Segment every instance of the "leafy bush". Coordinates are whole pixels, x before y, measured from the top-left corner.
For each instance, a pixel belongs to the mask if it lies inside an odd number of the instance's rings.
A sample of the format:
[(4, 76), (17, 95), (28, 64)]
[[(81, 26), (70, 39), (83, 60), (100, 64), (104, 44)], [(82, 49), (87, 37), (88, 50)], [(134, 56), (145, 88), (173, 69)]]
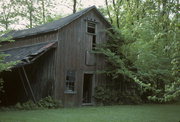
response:
[[(138, 85), (143, 89), (140, 91), (145, 92), (143, 96), (147, 100), (156, 102), (161, 103), (167, 103), (179, 100), (180, 94), (180, 44), (179, 37), (180, 39), (179, 22), (179, 16), (178, 9), (179, 1), (176, 0), (172, 2), (173, 1), (163, 0), (159, 1), (153, 0), (143, 0), (136, 2), (132, 0), (128, 0), (129, 2), (121, 1), (120, 3), (118, 0), (113, 3), (106, 1), (108, 5), (103, 12), (108, 16), (110, 21), (112, 25), (114, 25), (112, 29), (113, 33), (109, 32), (110, 37), (106, 44), (105, 43), (103, 48), (98, 50), (98, 53), (101, 53), (105, 55), (108, 63), (113, 67), (108, 68), (106, 73), (113, 76), (114, 79), (120, 75), (133, 79), (134, 82), (140, 84)], [(158, 8), (162, 5), (161, 9)], [(109, 13), (115, 13), (110, 15)], [(129, 4), (132, 2), (132, 5)], [(119, 8), (118, 10), (115, 8)]]
[(55, 108), (62, 107), (62, 103), (58, 101), (53, 99), (53, 98), (49, 96), (47, 97), (46, 97), (37, 102), (38, 107), (47, 108)]
[(14, 107), (10, 107), (13, 109), (24, 110), (29, 110), (38, 109), (47, 108), (49, 109), (54, 108), (58, 108), (62, 107), (62, 103), (53, 99), (53, 98), (49, 96), (44, 98), (43, 98), (39, 101), (36, 103), (35, 103), (31, 100), (28, 101), (24, 103), (17, 103)]
[(21, 104), (21, 103), (18, 102), (14, 107), (15, 109), (22, 110), (27, 110), (38, 109), (38, 105), (33, 102), (33, 101), (30, 100), (26, 102)]
[(136, 95), (130, 95), (126, 93), (124, 93), (119, 90), (114, 90), (110, 88), (108, 88), (105, 86), (99, 86), (95, 88), (95, 93), (94, 97), (97, 103), (97, 104), (104, 105), (108, 105), (123, 104), (138, 104), (142, 103), (141, 99), (138, 95), (134, 94)]

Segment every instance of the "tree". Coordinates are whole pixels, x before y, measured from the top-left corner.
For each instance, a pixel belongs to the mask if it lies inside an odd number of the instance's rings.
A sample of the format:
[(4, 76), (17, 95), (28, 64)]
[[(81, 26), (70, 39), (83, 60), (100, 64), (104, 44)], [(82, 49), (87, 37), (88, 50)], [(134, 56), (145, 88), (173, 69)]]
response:
[(24, 6), (21, 8), (20, 9), (21, 12), (20, 17), (27, 21), (28, 21), (29, 24), (25, 25), (29, 28), (31, 28), (41, 24), (47, 23), (48, 22), (47, 19), (49, 18), (53, 18), (54, 15), (53, 12), (52, 8), (54, 7), (55, 3), (51, 1), (47, 0), (40, 0), (36, 1), (32, 0), (20, 0), (22, 5)]
[(40, 3), (41, 1), (42, 14), (42, 22), (45, 23), (46, 21), (46, 15), (45, 2), (44, 0), (39, 0)]
[(142, 86), (143, 90), (143, 94), (147, 93), (147, 90), (152, 92), (146, 96), (152, 100), (160, 102), (166, 102), (174, 100), (180, 96), (179, 70), (178, 69), (180, 64), (179, 59), (179, 53), (178, 38), (179, 32), (177, 28), (177, 13), (178, 9), (177, 8), (178, 2), (170, 0), (160, 0), (156, 1), (150, 0), (122, 0), (114, 1), (110, 4), (105, 1), (106, 3), (107, 12), (112, 13), (108, 17), (113, 24), (115, 28), (113, 33), (109, 42), (103, 49), (97, 50), (105, 55), (106, 55), (109, 62), (114, 68), (110, 69), (106, 72), (112, 75), (114, 79), (121, 75), (130, 78), (135, 82)]
[(71, 13), (76, 13), (77, 9), (81, 7), (79, 6), (83, 6), (81, 4), (81, 0), (69, 0), (65, 1), (61, 0), (61, 1), (57, 3), (57, 4), (65, 7), (71, 10), (73, 12)]
[[(4, 58), (9, 55), (3, 54), (1, 51), (0, 53), (0, 74), (2, 71), (6, 71), (10, 70), (11, 67), (17, 63), (18, 62), (10, 62), (4, 63)], [(4, 33), (5, 32), (0, 32), (0, 43), (4, 41), (14, 41), (10, 38), (12, 37), (8, 37), (6, 38), (2, 37), (2, 36)], [(0, 81), (0, 92), (5, 92), (3, 90), (3, 86), (4, 82), (1, 78)]]
[(113, 24), (113, 21), (110, 13), (108, 0), (105, 0), (106, 8), (107, 10), (107, 14), (109, 18), (111, 24)]
[(35, 4), (36, 3), (32, 0), (20, 0), (21, 4), (21, 6), (23, 7), (19, 8), (20, 13), (20, 17), (25, 20), (28, 21), (29, 24), (25, 26), (29, 27), (27, 28), (33, 28), (31, 27), (35, 26), (36, 18), (37, 20), (36, 15), (37, 11), (35, 10), (37, 10)]
[(17, 5), (18, 5), (16, 0), (9, 1), (3, 0), (1, 1), (0, 2), (0, 7), (1, 5), (0, 14), (0, 26), (6, 30), (10, 29), (10, 25), (16, 23), (17, 19), (18, 21), (17, 14), (18, 14), (17, 9)]
[(73, 0), (73, 13), (77, 13), (76, 12), (77, 7), (76, 9), (77, 6), (77, 0)]
[(37, 16), (38, 20), (38, 24), (42, 24), (47, 23), (49, 18), (56, 18), (56, 16), (60, 16), (55, 14), (54, 14), (52, 9), (55, 7), (56, 3), (52, 1), (46, 0), (38, 0), (37, 3), (37, 7), (38, 5), (37, 9), (38, 13)]

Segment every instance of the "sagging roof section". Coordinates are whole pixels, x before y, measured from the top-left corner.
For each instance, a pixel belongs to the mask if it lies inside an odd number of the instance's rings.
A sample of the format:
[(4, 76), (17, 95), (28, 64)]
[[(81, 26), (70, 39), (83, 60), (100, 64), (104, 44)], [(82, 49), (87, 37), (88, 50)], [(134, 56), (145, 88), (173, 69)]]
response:
[(97, 14), (101, 16), (105, 21), (108, 25), (110, 25), (109, 23), (104, 17), (97, 9), (95, 6), (93, 6), (88, 8), (87, 8), (81, 11), (60, 19), (46, 24), (40, 25), (42, 26), (36, 26), (38, 27), (22, 30), (16, 31), (12, 31), (5, 35), (3, 36), (5, 37), (12, 36), (14, 38), (20, 38), (28, 36), (35, 35), (48, 32), (55, 31), (67, 25), (73, 21), (77, 19), (91, 10), (94, 9), (96, 10)]
[(52, 41), (54, 42), (49, 42), (41, 43), (29, 46), (20, 47), (8, 50), (2, 51), (4, 54), (8, 54), (10, 56), (6, 56), (4, 62), (7, 63), (5, 62), (17, 61), (21, 61), (15, 66), (14, 67), (22, 66), (20, 65), (25, 65), (31, 63), (35, 60), (40, 56), (42, 55), (49, 50), (56, 47), (56, 45), (57, 41)]

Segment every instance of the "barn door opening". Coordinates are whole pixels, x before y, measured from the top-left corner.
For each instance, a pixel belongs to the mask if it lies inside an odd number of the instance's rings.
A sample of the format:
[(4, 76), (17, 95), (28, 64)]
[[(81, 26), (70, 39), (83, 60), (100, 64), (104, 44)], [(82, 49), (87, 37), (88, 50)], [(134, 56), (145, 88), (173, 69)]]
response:
[(93, 103), (92, 102), (92, 90), (93, 78), (93, 74), (84, 74), (83, 90), (83, 104)]

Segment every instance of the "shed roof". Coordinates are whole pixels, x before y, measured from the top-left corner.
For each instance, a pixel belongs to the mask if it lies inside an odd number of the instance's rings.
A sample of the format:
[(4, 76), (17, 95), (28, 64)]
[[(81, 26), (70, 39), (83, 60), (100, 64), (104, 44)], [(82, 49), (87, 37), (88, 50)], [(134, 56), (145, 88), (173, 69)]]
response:
[(109, 23), (104, 17), (97, 9), (95, 6), (91, 6), (93, 7), (90, 7), (76, 13), (72, 14), (68, 16), (52, 22), (38, 26), (37, 27), (23, 30), (13, 31), (10, 32), (3, 36), (6, 36), (4, 37), (11, 36), (14, 38), (20, 38), (28, 36), (35, 35), (48, 32), (55, 31), (67, 25), (77, 19), (91, 10), (94, 9), (97, 13), (99, 15), (103, 18), (108, 25), (110, 25)]
[(34, 45), (26, 46), (15, 48), (8, 50), (3, 51), (4, 54), (8, 54), (10, 56), (6, 56), (4, 62), (19, 61), (21, 61), (15, 66), (24, 65), (32, 62), (36, 59), (41, 55), (43, 54), (50, 49), (54, 47), (57, 42), (58, 41), (54, 41), (52, 42), (48, 42), (36, 44)]

